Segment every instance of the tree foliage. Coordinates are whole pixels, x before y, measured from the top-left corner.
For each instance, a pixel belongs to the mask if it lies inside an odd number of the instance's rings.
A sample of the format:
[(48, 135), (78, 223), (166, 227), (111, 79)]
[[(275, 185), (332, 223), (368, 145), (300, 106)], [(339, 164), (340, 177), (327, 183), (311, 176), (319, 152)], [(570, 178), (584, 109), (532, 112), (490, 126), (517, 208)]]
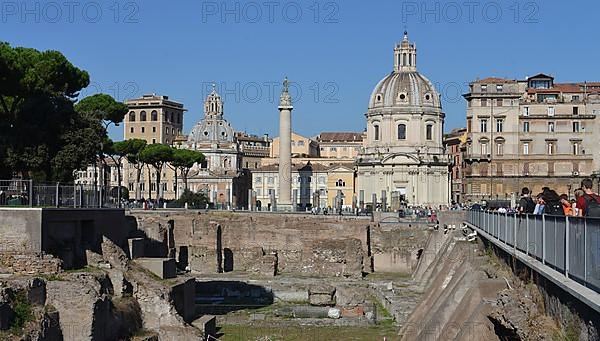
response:
[(188, 208), (197, 209), (202, 209), (206, 207), (206, 205), (209, 201), (205, 194), (201, 193), (195, 193), (191, 191), (186, 189), (182, 194), (178, 200), (176, 201), (179, 206), (183, 207), (187, 202)]
[(164, 164), (173, 160), (173, 148), (167, 145), (163, 144), (150, 144), (143, 149), (140, 154), (140, 161), (148, 165), (153, 166), (156, 172), (156, 189), (158, 194), (156, 199), (160, 199), (160, 193), (161, 175)]
[(124, 104), (113, 99), (110, 95), (102, 94), (97, 94), (85, 98), (76, 104), (75, 107), (76, 111), (87, 115), (97, 120), (111, 122), (117, 124), (123, 121), (125, 115), (128, 111), (128, 107)]
[(57, 51), (39, 51), (31, 48), (13, 47), (6, 43), (0, 42), (0, 133), (0, 178), (9, 178), (15, 175), (49, 180), (72, 181), (73, 171), (93, 162), (102, 149), (101, 142), (105, 142), (107, 138), (105, 130), (101, 123), (102, 119), (120, 123), (126, 112), (126, 107), (106, 95), (97, 95), (83, 101), (75, 108), (74, 103), (81, 89), (89, 86), (89, 76), (87, 72), (76, 67), (68, 61), (66, 57)]

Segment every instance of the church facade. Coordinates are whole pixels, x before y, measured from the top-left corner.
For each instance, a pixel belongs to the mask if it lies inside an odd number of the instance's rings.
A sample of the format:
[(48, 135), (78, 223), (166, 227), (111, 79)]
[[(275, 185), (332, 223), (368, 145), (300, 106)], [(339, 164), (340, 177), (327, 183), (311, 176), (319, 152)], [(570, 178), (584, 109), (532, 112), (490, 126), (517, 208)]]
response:
[(443, 146), (443, 138), (444, 116), (440, 96), (431, 82), (417, 71), (417, 52), (416, 45), (410, 42), (406, 31), (402, 42), (396, 45), (394, 51), (394, 70), (381, 80), (372, 92), (366, 117), (367, 123), (367, 134), (364, 146), (357, 158), (357, 193), (359, 206), (369, 205), (391, 209), (398, 209), (402, 204), (432, 206), (447, 205), (449, 201), (449, 162)]
[(205, 155), (205, 163), (196, 165), (190, 172), (188, 180), (189, 189), (194, 192), (202, 192), (206, 194), (210, 201), (218, 207), (229, 208), (239, 208), (247, 206), (247, 194), (251, 184), (249, 172), (242, 167), (242, 161), (243, 153), (240, 149), (234, 129), (224, 118), (224, 104), (220, 95), (213, 89), (206, 99), (204, 105), (204, 116), (192, 129), (183, 147), (201, 152)]

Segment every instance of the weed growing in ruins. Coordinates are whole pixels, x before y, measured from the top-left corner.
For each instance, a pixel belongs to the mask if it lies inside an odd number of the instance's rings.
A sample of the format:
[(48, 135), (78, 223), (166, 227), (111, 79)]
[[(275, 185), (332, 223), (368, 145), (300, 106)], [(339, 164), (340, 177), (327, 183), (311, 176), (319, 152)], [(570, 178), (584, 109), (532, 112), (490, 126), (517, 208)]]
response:
[(13, 304), (13, 309), (15, 316), (13, 323), (11, 325), (10, 332), (16, 335), (20, 335), (25, 324), (33, 319), (33, 312), (31, 304), (28, 301), (26, 295), (22, 292), (18, 292), (15, 296)]

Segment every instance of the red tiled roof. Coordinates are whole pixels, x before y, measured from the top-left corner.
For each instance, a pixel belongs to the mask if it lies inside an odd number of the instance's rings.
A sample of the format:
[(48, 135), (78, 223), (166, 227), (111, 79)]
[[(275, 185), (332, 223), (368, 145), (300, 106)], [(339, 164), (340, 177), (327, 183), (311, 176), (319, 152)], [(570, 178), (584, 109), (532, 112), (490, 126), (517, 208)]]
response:
[(362, 133), (350, 132), (323, 132), (318, 137), (320, 141), (362, 141), (363, 139), (363, 135)]
[(480, 80), (476, 80), (474, 83), (488, 84), (492, 84), (492, 83), (496, 84), (509, 83), (515, 83), (518, 81), (509, 79), (494, 77), (489, 77)]

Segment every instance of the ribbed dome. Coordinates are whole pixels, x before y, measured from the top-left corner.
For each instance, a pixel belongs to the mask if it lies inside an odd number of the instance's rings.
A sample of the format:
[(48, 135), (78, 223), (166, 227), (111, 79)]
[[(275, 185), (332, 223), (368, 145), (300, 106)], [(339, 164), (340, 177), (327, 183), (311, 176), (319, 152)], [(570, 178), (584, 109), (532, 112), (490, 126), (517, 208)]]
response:
[(387, 108), (416, 107), (428, 107), (441, 109), (440, 98), (432, 83), (426, 77), (415, 71), (394, 71), (380, 81), (374, 89), (371, 95), (368, 109)]

